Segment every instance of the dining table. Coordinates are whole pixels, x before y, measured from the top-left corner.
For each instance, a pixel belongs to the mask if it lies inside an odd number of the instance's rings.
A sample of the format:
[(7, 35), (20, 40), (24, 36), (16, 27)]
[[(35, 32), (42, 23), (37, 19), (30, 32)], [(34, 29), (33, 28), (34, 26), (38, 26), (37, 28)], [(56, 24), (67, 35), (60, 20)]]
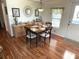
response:
[(26, 35), (28, 35), (27, 33), (29, 30), (31, 35), (31, 33), (36, 35), (36, 48), (38, 44), (38, 41), (41, 41), (41, 37), (40, 34), (44, 32), (45, 32), (47, 26), (45, 24), (38, 22), (34, 22), (36, 23), (27, 23), (24, 28), (25, 28), (26, 32)]
[(47, 27), (45, 24), (39, 23), (27, 23), (25, 26), (25, 28), (32, 32), (33, 33), (37, 35), (37, 43), (38, 41), (39, 40), (41, 39), (40, 34), (45, 32)]
[[(25, 28), (32, 32), (33, 33), (37, 35), (36, 43), (37, 41), (38, 43), (38, 40), (41, 40), (41, 34), (46, 33), (46, 32), (48, 28), (48, 26), (46, 24), (38, 22), (34, 22), (36, 23), (27, 23), (25, 26)], [(37, 45), (38, 44), (36, 44), (36, 45)]]
[(46, 25), (39, 22), (37, 23), (28, 23), (25, 25), (25, 29), (26, 28), (32, 31), (37, 34), (41, 33), (45, 31), (47, 27)]

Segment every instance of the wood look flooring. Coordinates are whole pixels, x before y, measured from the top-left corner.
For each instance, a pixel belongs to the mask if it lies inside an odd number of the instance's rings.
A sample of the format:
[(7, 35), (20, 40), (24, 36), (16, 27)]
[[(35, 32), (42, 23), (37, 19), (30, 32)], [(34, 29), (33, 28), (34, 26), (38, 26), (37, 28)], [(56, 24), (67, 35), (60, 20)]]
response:
[(11, 38), (5, 31), (0, 31), (0, 45), (4, 46), (3, 47), (3, 59), (79, 59), (79, 48), (73, 45), (73, 43), (72, 45), (70, 41), (69, 43), (64, 42), (62, 37), (54, 35), (52, 35), (52, 38), (50, 44), (48, 43), (44, 45), (41, 43), (37, 46), (39, 47), (35, 47), (33, 44), (31, 49), (28, 43), (27, 44), (24, 37), (15, 38)]

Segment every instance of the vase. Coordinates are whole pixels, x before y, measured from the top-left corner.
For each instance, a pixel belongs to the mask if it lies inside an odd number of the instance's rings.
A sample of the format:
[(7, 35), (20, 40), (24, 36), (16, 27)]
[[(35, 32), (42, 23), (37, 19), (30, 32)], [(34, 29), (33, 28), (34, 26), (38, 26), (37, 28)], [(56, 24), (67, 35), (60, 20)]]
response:
[(19, 24), (17, 22), (17, 18), (16, 17), (14, 18), (15, 24), (15, 25)]

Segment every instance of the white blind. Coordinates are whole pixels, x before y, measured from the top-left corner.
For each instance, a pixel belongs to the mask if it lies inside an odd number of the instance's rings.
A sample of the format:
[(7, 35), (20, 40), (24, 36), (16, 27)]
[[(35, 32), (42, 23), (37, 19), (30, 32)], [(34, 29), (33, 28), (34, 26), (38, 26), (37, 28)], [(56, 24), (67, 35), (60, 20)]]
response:
[(64, 8), (53, 8), (52, 11), (52, 26), (58, 28), (60, 27), (60, 22), (62, 17), (63, 9)]

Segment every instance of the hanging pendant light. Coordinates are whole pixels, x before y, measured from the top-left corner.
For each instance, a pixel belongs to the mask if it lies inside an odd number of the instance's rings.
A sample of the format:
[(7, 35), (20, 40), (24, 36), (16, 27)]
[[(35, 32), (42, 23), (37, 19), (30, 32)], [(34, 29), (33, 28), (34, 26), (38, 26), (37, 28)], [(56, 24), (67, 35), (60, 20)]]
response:
[(44, 10), (42, 7), (42, 0), (40, 0), (40, 2), (41, 8), (38, 8), (39, 13), (40, 12), (43, 12)]
[(43, 12), (45, 10), (41, 8), (37, 9), (40, 11), (38, 12)]

